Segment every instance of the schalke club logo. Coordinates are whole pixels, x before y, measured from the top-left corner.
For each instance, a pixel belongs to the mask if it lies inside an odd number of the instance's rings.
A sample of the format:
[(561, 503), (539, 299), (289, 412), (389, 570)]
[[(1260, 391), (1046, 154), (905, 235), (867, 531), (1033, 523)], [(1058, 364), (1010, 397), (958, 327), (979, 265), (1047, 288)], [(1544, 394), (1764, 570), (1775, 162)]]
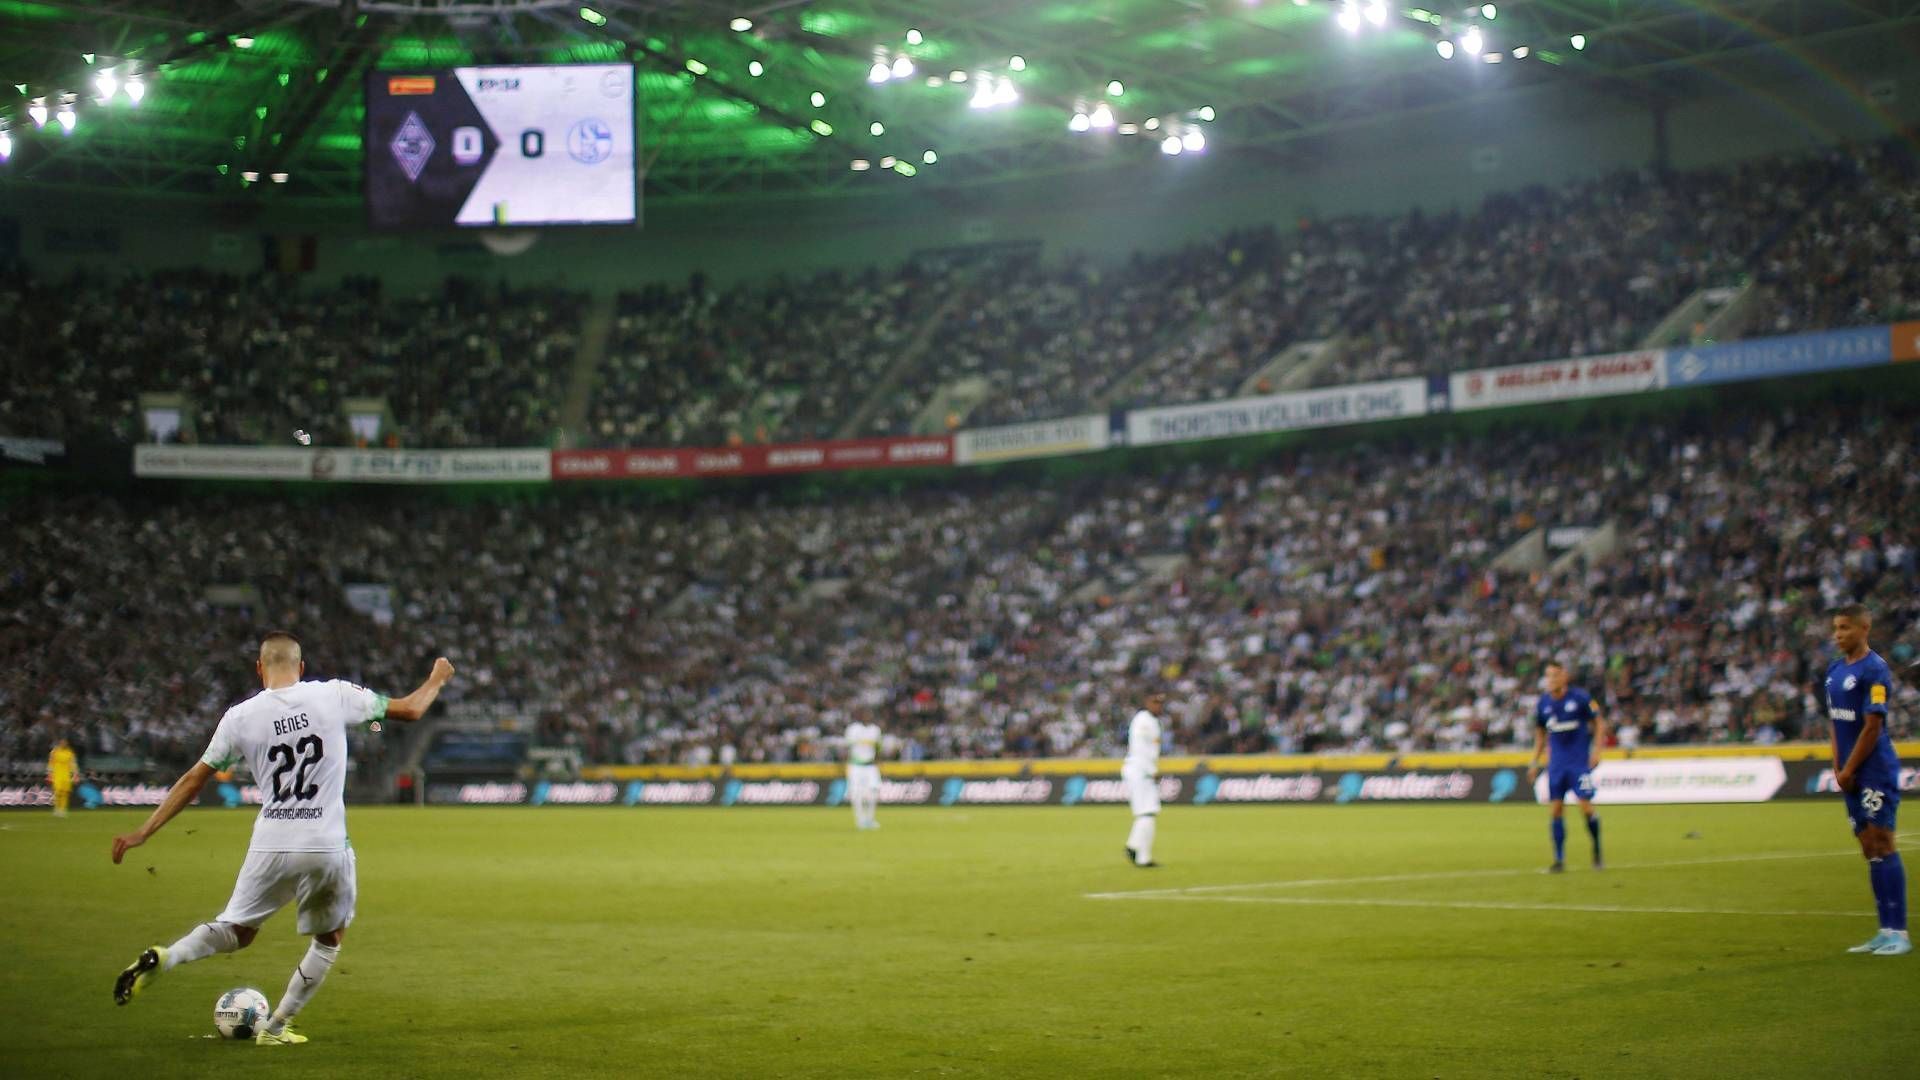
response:
[(568, 151), (575, 160), (588, 165), (597, 164), (609, 158), (613, 151), (613, 132), (609, 125), (599, 119), (586, 119), (577, 123), (570, 129), (567, 141)]

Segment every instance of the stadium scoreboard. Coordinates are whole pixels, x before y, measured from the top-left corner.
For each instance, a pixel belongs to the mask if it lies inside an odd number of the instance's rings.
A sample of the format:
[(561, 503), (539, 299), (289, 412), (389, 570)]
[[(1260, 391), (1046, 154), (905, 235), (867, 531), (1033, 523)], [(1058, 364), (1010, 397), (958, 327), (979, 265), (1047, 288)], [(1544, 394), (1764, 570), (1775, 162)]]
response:
[(637, 220), (637, 193), (634, 70), (627, 64), (483, 66), (431, 70), (371, 72), (366, 82), (364, 190), (371, 224), (381, 227), (514, 227), (569, 224), (631, 224)]

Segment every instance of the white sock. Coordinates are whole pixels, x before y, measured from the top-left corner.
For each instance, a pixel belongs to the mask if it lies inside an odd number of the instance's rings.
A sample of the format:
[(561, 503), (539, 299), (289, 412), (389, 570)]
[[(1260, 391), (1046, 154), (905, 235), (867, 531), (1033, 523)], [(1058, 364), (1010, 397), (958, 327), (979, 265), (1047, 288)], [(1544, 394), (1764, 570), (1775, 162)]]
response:
[(276, 1008), (268, 1030), (278, 1033), (285, 1023), (297, 1014), (317, 990), (333, 965), (339, 953), (339, 946), (327, 946), (314, 941), (290, 980), (286, 991)]
[(1157, 817), (1150, 815), (1144, 815), (1135, 818), (1127, 846), (1134, 851), (1137, 865), (1146, 865), (1152, 861), (1152, 846), (1156, 829)]
[(237, 928), (229, 924), (209, 921), (198, 926), (168, 948), (165, 970), (219, 953), (233, 952), (241, 948)]

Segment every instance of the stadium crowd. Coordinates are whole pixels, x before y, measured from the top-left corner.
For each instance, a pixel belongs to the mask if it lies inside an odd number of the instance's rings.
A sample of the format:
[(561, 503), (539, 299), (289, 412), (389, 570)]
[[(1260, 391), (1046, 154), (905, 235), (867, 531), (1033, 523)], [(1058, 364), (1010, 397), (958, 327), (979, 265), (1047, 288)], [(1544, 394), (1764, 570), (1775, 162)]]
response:
[(601, 369), (589, 420), (590, 442), (613, 446), (718, 445), (731, 440), (792, 441), (832, 437), (860, 403), (860, 390), (883, 380), (909, 343), (909, 337), (964, 277), (961, 262), (933, 258), (886, 271), (875, 268), (854, 275), (831, 270), (801, 280), (719, 290), (698, 274), (683, 288), (656, 285), (620, 294), (613, 340)]
[(559, 406), (577, 341), (584, 296), (556, 289), (507, 288), (452, 278), (435, 293), (390, 297), (377, 278), (350, 278), (331, 290), (302, 290), (277, 274), (248, 277), (201, 271), (42, 279), (18, 269), (0, 275), (0, 369), (9, 390), (0, 400), (0, 434), (139, 441), (145, 434), (138, 401), (142, 393), (179, 393), (191, 399), (193, 423), (177, 437), (205, 444), (279, 443), (301, 429), (327, 445), (355, 444), (342, 404), (348, 398), (385, 398), (397, 427), (379, 441), (413, 447), (548, 445), (558, 424)]
[[(31, 759), (63, 733), (85, 752), (134, 750), (177, 765), (198, 753), (220, 710), (249, 691), (251, 650), (262, 627), (292, 626), (305, 639), (312, 672), (405, 692), (441, 652), (464, 671), (449, 700), (516, 704), (549, 744), (576, 746), (592, 761), (821, 760), (851, 718), (871, 715), (887, 729), (890, 751), (908, 758), (1115, 754), (1126, 717), (1150, 686), (1170, 689), (1169, 749), (1188, 752), (1466, 749), (1523, 743), (1541, 659), (1560, 655), (1593, 687), (1627, 743), (1821, 738), (1825, 719), (1811, 693), (1823, 669), (1826, 607), (1860, 597), (1878, 610), (1876, 645), (1903, 672), (1920, 644), (1920, 534), (1900, 510), (1920, 496), (1920, 408), (1889, 402), (1839, 401), (1780, 410), (1757, 406), (1668, 420), (1591, 419), (1581, 428), (1387, 442), (1325, 439), (1242, 470), (1193, 465), (1150, 476), (1092, 470), (1069, 482), (950, 480), (893, 494), (776, 488), (662, 506), (630, 494), (551, 493), (535, 501), (458, 501), (369, 493), (272, 501), (224, 496), (21, 495), (12, 500), (0, 593), (0, 676), (0, 758)], [(1617, 555), (1561, 571), (1495, 569), (1495, 559), (1535, 528), (1613, 526)], [(345, 602), (345, 585), (390, 584), (393, 617), (375, 620)], [(241, 583), (258, 591), (248, 609), (220, 605), (207, 587)], [(1907, 716), (1920, 695), (1903, 681), (1895, 712)]]
[(1766, 258), (1760, 277), (1771, 294), (1773, 319), (1758, 332), (1787, 333), (1920, 319), (1920, 173), (1910, 152), (1890, 142), (1864, 147), (1844, 163), (1845, 177), (1807, 216), (1806, 222)]
[[(901, 264), (720, 288), (700, 274), (683, 284), (638, 287), (619, 294), (609, 347), (595, 374), (580, 444), (695, 445), (894, 433), (951, 422), (977, 426), (1279, 389), (1269, 364), (1296, 341), (1336, 340), (1333, 362), (1302, 374), (1314, 386), (1633, 349), (1695, 290), (1757, 282), (1765, 287), (1751, 332), (1777, 333), (1888, 321), (1920, 314), (1920, 192), (1910, 150), (1893, 141), (1690, 172), (1637, 172), (1494, 194), (1469, 212), (1346, 217), (1253, 227), (1109, 266), (1075, 256), (1041, 259), (1036, 248), (933, 252)], [(399, 425), (390, 440), (404, 446), (546, 445), (555, 437), (586, 300), (578, 294), (449, 280), (436, 294), (392, 298), (371, 278), (313, 291), (274, 275), (243, 279), (198, 271), (46, 280), (17, 268), (0, 274), (0, 367), (10, 391), (0, 402), (0, 435), (140, 438), (139, 393), (176, 390), (194, 399), (199, 443), (275, 443), (299, 427), (328, 443), (351, 444), (339, 404), (345, 397), (386, 397)], [(932, 412), (942, 390), (975, 379), (986, 392), (977, 407)]]
[(1223, 308), (1225, 300), (1274, 238), (1270, 228), (1239, 231), (1160, 255), (1137, 254), (1120, 267), (1104, 267), (1082, 257), (1047, 265), (1034, 254), (997, 261), (969, 279), (932, 336), (933, 346), (905, 381), (895, 404), (874, 419), (871, 434), (907, 434), (941, 388), (969, 378), (983, 381), (988, 393), (981, 407), (966, 418), (973, 425), (1048, 419), (1086, 410), (1122, 391), (1120, 381), (1175, 335)]

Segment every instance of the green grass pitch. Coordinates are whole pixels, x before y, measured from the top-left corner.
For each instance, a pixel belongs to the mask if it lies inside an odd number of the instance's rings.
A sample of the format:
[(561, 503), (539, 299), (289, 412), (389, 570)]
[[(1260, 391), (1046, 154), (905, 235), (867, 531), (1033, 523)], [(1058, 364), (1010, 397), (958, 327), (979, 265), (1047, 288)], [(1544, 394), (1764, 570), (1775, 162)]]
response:
[(1124, 809), (883, 809), (883, 831), (857, 834), (844, 810), (431, 809), (364, 807), (349, 811), (359, 868), (359, 913), (334, 972), (301, 1019), (310, 1045), (272, 1050), (206, 1039), (217, 994), (247, 984), (277, 1000), (305, 944), (284, 911), (250, 949), (176, 970), (124, 1009), (111, 1005), (112, 978), (144, 945), (169, 942), (222, 907), (243, 854), (251, 814), (190, 810), (120, 868), (108, 863), (109, 836), (141, 819), (134, 811), (0, 815), (0, 1075), (12, 1077), (764, 1077), (941, 1076), (1634, 1077), (1887, 1077), (1920, 1075), (1920, 959), (1844, 955), (1875, 930), (1867, 877), (1836, 801), (1737, 807), (1613, 807), (1604, 812), (1610, 869), (1588, 872), (1584, 833), (1571, 813), (1568, 874), (1546, 877), (1547, 815), (1536, 807), (1397, 806), (1168, 809), (1157, 845), (1164, 868), (1142, 872), (1123, 864)]

